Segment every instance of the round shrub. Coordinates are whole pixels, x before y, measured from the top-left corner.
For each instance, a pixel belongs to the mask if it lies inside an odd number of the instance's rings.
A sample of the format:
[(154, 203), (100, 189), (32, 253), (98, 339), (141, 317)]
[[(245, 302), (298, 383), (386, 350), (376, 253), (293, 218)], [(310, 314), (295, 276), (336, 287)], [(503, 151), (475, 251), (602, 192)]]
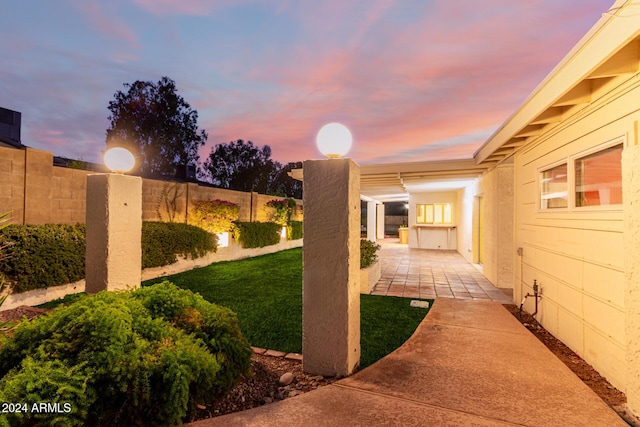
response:
[[(181, 424), (194, 412), (197, 404), (207, 403), (220, 398), (244, 375), (249, 375), (251, 348), (239, 331), (236, 316), (227, 309), (213, 305), (188, 291), (183, 291), (166, 281), (151, 288), (125, 293), (102, 292), (92, 296), (86, 296), (67, 306), (62, 306), (47, 315), (20, 324), (0, 349), (0, 398), (32, 404), (38, 402), (69, 402), (70, 410), (65, 421), (55, 425), (84, 425), (169, 426)], [(39, 425), (36, 413), (26, 413), (20, 418), (0, 416), (0, 423)], [(165, 299), (162, 304), (156, 299), (161, 296)]]
[(132, 297), (139, 300), (150, 314), (155, 318), (161, 318), (178, 328), (201, 340), (214, 355), (215, 353), (222, 369), (217, 378), (217, 386), (220, 392), (220, 396), (227, 393), (236, 383), (237, 379), (250, 371), (250, 363), (252, 351), (248, 342), (241, 333), (238, 323), (237, 315), (228, 308), (218, 306), (207, 301), (201, 296), (188, 290), (183, 290), (166, 280), (158, 284), (136, 290), (132, 293)]

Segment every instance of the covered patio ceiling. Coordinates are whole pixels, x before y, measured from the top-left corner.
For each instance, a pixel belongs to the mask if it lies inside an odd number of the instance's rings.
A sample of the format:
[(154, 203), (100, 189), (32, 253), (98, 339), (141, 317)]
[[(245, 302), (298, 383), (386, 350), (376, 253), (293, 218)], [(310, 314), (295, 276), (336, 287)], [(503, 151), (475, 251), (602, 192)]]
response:
[[(480, 176), (493, 163), (477, 165), (475, 159), (456, 160), (369, 165), (361, 166), (361, 175), (360, 190), (362, 199), (368, 201), (384, 202), (409, 201), (409, 193), (439, 191), (454, 191), (464, 187)], [(303, 180), (303, 169), (294, 169), (289, 175), (295, 179)]]
[(481, 175), (487, 169), (487, 165), (478, 165), (474, 159), (466, 159), (464, 160), (456, 160), (370, 165), (361, 166), (361, 194), (363, 199), (381, 202), (404, 201), (409, 201), (409, 193), (458, 190), (466, 186)]

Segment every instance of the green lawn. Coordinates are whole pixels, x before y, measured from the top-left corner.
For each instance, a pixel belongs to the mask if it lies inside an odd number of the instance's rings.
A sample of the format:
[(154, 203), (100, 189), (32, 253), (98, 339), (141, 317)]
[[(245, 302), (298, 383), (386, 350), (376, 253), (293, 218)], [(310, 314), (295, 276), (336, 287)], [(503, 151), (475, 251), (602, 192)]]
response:
[[(283, 351), (300, 353), (302, 349), (302, 249), (298, 248), (244, 260), (215, 263), (206, 267), (162, 278), (145, 281), (142, 286), (148, 286), (166, 279), (185, 289), (200, 293), (208, 301), (228, 307), (237, 313), (242, 332), (253, 346)], [(409, 307), (410, 299), (367, 295), (361, 295), (361, 367), (366, 367), (397, 348), (410, 337), (426, 314), (427, 309)]]

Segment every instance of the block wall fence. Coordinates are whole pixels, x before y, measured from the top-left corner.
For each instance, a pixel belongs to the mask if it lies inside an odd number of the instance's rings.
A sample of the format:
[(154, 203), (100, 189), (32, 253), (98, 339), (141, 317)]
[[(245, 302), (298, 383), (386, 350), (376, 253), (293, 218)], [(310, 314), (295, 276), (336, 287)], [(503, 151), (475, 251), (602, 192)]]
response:
[[(53, 154), (47, 151), (30, 148), (21, 149), (0, 147), (0, 213), (11, 211), (11, 222), (15, 224), (78, 223), (85, 223), (86, 209), (86, 176), (95, 172), (53, 166)], [(256, 193), (236, 191), (204, 186), (194, 183), (182, 183), (144, 178), (142, 188), (143, 221), (162, 221), (185, 222), (193, 202), (200, 200), (222, 199), (240, 205), (239, 220), (244, 222), (253, 221), (267, 221), (274, 209), (266, 207), (266, 203), (276, 197)], [(298, 207), (292, 219), (302, 220), (302, 200), (296, 200)]]

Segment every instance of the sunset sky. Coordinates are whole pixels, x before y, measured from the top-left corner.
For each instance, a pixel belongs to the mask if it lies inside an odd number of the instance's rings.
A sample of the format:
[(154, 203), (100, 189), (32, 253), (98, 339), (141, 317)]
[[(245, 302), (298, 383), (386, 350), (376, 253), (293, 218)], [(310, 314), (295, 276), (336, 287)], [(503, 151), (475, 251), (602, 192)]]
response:
[(22, 112), (22, 144), (51, 151), (56, 155), (99, 162), (109, 124), (107, 105), (121, 85), (139, 80), (158, 81), (163, 75), (175, 80), (179, 93), (199, 114), (198, 126), (209, 133), (208, 143), (200, 152), (203, 161), (215, 144), (241, 139), (272, 147), (272, 157), (282, 163), (321, 158), (313, 139), (323, 124), (337, 120), (349, 127), (355, 139), (349, 157), (362, 164), (468, 158), (515, 109), (612, 4), (613, 0), (140, 0), (3, 0), (0, 16), (1, 57), (0, 78), (0, 106)]

